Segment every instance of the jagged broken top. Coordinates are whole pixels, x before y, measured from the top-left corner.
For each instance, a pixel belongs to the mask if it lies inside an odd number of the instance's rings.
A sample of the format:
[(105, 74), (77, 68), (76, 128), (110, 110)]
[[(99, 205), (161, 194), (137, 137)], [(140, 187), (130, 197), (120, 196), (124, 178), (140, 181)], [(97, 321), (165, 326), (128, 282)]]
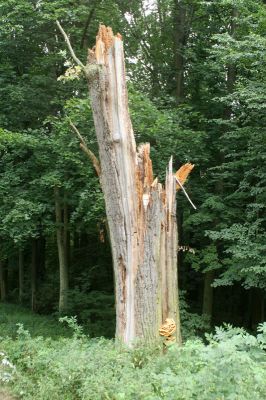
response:
[[(188, 176), (194, 167), (194, 165), (190, 163), (185, 163), (187, 164), (182, 165), (176, 173), (177, 174), (175, 174), (178, 179), (181, 182), (182, 186), (185, 182)], [(177, 183), (177, 190), (181, 189), (179, 185)]]
[(115, 36), (111, 27), (107, 27), (104, 25), (100, 25), (99, 28), (98, 33), (96, 37), (96, 44), (93, 50), (95, 55), (95, 57), (98, 63), (103, 63), (107, 54), (109, 49), (114, 45), (115, 40), (119, 40), (120, 41), (122, 40), (122, 36), (118, 32)]

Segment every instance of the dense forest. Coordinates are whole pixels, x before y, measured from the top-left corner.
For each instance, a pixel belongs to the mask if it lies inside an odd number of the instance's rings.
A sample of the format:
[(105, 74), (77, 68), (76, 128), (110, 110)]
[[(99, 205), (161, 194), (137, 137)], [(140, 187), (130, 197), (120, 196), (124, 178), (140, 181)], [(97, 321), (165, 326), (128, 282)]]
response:
[[(66, 336), (60, 365), (51, 359), (57, 345), (30, 338), (30, 333), (20, 324), (17, 342), (3, 339), (3, 354), (0, 341), (0, 362), (9, 351), (13, 363), (19, 362), (23, 371), (31, 368), (26, 358), (38, 353), (38, 346), (48, 346), (31, 364), (37, 375), (32, 381), (21, 377), (15, 393), (25, 399), (263, 399), (266, 395), (265, 376), (256, 363), (262, 359), (261, 349), (265, 348), (266, 241), (266, 3), (260, 0), (0, 0), (0, 327), (6, 336), (15, 338), (17, 327), (4, 325), (23, 321), (51, 325), (51, 332), (58, 330), (57, 337)], [(175, 350), (182, 365), (170, 371), (176, 353), (171, 348), (163, 357), (149, 348), (125, 353), (107, 341), (115, 336), (115, 278), (113, 272), (110, 232), (106, 215), (104, 198), (95, 167), (80, 146), (96, 158), (99, 154), (93, 112), (85, 76), (72, 58), (56, 20), (59, 20), (69, 38), (79, 60), (86, 64), (88, 48), (93, 48), (100, 23), (111, 27), (115, 33), (120, 32), (124, 43), (130, 115), (137, 144), (149, 142), (154, 173), (163, 183), (170, 157), (173, 157), (173, 169), (176, 171), (185, 163), (195, 164), (184, 187), (195, 207), (194, 209), (182, 190), (177, 191), (177, 222), (178, 227), (177, 261), (182, 343), (184, 348)], [(232, 354), (232, 366), (243, 365), (243, 375), (235, 386), (246, 379), (246, 386), (233, 396), (234, 389), (223, 392), (223, 382), (238, 371), (230, 368), (226, 367), (226, 357)], [(229, 375), (222, 376), (215, 389), (208, 379), (217, 375), (216, 364), (224, 357), (225, 368), (229, 368)], [(85, 373), (79, 364), (90, 352), (91, 367), (86, 366), (87, 381), (84, 383), (78, 373)], [(39, 365), (51, 365), (49, 391), (40, 377), (45, 367)], [(193, 374), (195, 353), (202, 372), (185, 383), (186, 374)], [(74, 363), (64, 378), (63, 367), (69, 353)], [(238, 347), (254, 351), (254, 359), (246, 353), (232, 353)], [(175, 389), (174, 378), (184, 383), (183, 389)], [(149, 381), (149, 369), (158, 377), (152, 382)], [(207, 394), (201, 379), (213, 388)], [(56, 320), (67, 321), (68, 327), (56, 325)], [(97, 388), (103, 378), (107, 382), (102, 391)], [(60, 383), (51, 379), (60, 370)], [(89, 346), (84, 339), (85, 334), (93, 338)], [(68, 342), (69, 331), (74, 330), (73, 340)], [(210, 347), (215, 342), (221, 353)], [(99, 362), (92, 359), (94, 353), (99, 355)], [(94, 370), (95, 380), (87, 378)], [(48, 333), (41, 329), (39, 334), (46, 337)], [(102, 376), (97, 370), (103, 364)], [(214, 328), (225, 323), (227, 328)], [(27, 349), (22, 355), (21, 344)], [(260, 334), (254, 337), (258, 326)], [(0, 384), (1, 384), (1, 364), (0, 364)]]

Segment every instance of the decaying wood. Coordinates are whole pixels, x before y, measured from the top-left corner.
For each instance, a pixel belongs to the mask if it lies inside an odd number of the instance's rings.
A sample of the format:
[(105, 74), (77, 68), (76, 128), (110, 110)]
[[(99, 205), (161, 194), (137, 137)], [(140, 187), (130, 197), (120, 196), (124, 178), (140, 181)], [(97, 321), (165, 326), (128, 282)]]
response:
[[(194, 164), (189, 163), (185, 163), (187, 164), (182, 165), (175, 174), (176, 177), (181, 184), (182, 185), (184, 184), (188, 176), (194, 167)], [(177, 183), (177, 190), (180, 190), (181, 188), (180, 184)]]
[[(99, 29), (95, 47), (89, 52), (87, 65), (84, 70), (88, 81), (95, 127), (99, 149), (99, 155), (101, 167), (101, 185), (104, 193), (112, 252), (116, 292), (116, 337), (129, 345), (136, 339), (151, 341), (159, 339), (159, 329), (167, 319), (173, 320), (176, 327), (176, 342), (181, 343), (178, 297), (177, 272), (177, 245), (176, 200), (176, 177), (172, 170), (172, 158), (169, 163), (166, 174), (165, 189), (153, 175), (152, 162), (150, 158), (150, 147), (149, 143), (141, 144), (137, 149), (129, 114), (122, 38), (119, 34), (114, 36), (111, 28), (102, 25)], [(183, 183), (193, 166), (187, 165), (183, 170), (179, 180)]]
[(150, 147), (148, 143), (140, 145), (137, 150), (129, 115), (122, 39), (119, 34), (114, 36), (111, 28), (100, 26), (95, 48), (89, 51), (87, 70), (93, 71), (93, 78), (89, 77), (89, 86), (100, 157), (102, 174), (101, 179), (105, 198), (107, 215), (109, 226), (116, 284), (117, 337), (128, 343), (137, 338), (153, 340), (159, 337), (159, 328), (168, 317), (175, 321), (177, 329), (177, 342), (181, 342), (178, 300), (177, 271), (177, 236), (176, 213), (176, 180), (172, 170), (172, 160), (170, 160), (166, 176), (165, 188), (154, 178), (150, 156)]

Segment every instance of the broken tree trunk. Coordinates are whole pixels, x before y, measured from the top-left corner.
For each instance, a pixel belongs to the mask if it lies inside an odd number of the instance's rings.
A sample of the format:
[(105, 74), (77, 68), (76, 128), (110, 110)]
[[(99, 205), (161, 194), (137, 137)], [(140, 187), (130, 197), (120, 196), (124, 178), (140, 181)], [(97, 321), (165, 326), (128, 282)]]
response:
[(111, 242), (116, 288), (116, 336), (129, 345), (136, 338), (152, 341), (158, 339), (160, 326), (168, 318), (174, 319), (176, 326), (176, 341), (181, 344), (178, 298), (177, 271), (177, 235), (176, 212), (176, 180), (172, 170), (172, 160), (169, 164), (166, 176), (165, 189), (153, 176), (149, 144), (141, 144), (137, 150), (129, 115), (123, 49), (123, 44), (120, 35), (114, 36), (111, 29), (100, 25), (95, 48), (89, 51), (89, 57), (86, 70), (99, 149), (101, 168), (101, 183), (104, 194)]

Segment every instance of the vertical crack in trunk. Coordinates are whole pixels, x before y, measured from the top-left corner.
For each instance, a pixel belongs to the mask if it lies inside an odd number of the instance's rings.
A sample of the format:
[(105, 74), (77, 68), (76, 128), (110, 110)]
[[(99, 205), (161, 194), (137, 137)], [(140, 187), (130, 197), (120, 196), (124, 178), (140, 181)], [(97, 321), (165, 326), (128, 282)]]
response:
[(95, 126), (99, 148), (102, 174), (101, 181), (105, 199), (108, 222), (109, 226), (116, 286), (116, 313), (117, 317), (116, 336), (129, 345), (137, 338), (153, 341), (159, 339), (159, 328), (165, 318), (170, 317), (179, 323), (177, 296), (177, 235), (175, 213), (176, 202), (175, 198), (176, 188), (175, 178), (172, 172), (172, 162), (170, 161), (166, 179), (166, 189), (154, 178), (149, 144), (141, 144), (137, 150), (129, 115), (123, 49), (123, 44), (120, 35), (114, 36), (111, 29), (100, 25), (95, 48), (89, 51), (88, 65), (86, 67)]

